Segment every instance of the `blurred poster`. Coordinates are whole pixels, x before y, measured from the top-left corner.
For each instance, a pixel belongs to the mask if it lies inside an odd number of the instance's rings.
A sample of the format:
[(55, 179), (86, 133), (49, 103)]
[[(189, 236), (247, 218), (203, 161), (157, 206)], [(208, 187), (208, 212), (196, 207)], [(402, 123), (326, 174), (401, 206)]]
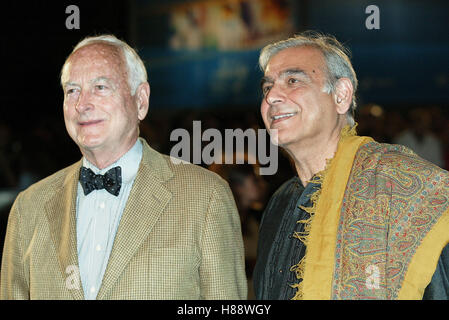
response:
[(266, 44), (292, 35), (295, 28), (295, 1), (287, 0), (207, 0), (179, 1), (167, 0), (163, 1), (138, 0), (134, 1), (134, 37), (136, 46), (146, 61), (152, 92), (151, 103), (153, 108), (190, 108), (257, 105), (260, 101), (260, 80), (261, 74), (258, 68), (258, 57), (260, 49)]
[(291, 10), (289, 1), (269, 0), (241, 0), (227, 1), (214, 0), (210, 1), (194, 1), (187, 5), (183, 4), (173, 5), (170, 14), (170, 25), (173, 31), (169, 41), (170, 48), (177, 50), (182, 49), (195, 50), (209, 48), (220, 50), (252, 49), (260, 47), (271, 41), (282, 38), (289, 35), (293, 29), (293, 24), (290, 16)]

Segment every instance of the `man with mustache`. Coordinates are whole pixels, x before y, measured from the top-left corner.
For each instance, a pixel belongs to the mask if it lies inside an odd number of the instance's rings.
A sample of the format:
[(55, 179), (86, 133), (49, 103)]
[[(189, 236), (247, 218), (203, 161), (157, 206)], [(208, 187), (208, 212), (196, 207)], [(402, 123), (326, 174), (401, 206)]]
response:
[(263, 72), (261, 114), (273, 141), (286, 150), (295, 166), (297, 175), (282, 185), (272, 197), (263, 216), (259, 235), (258, 254), (254, 278), (256, 297), (262, 299), (449, 299), (449, 176), (447, 172), (421, 158), (403, 146), (377, 143), (370, 138), (357, 136), (353, 114), (356, 106), (357, 78), (345, 49), (334, 37), (308, 32), (294, 37), (268, 45), (261, 51), (259, 63)]
[(1, 299), (246, 299), (247, 289), (244, 266), (244, 256), (239, 217), (229, 186), (215, 174), (192, 164), (174, 164), (169, 157), (156, 152), (139, 135), (139, 124), (148, 113), (150, 89), (144, 64), (135, 51), (124, 42), (111, 35), (85, 38), (76, 46), (62, 67), (61, 82), (64, 93), (64, 119), (69, 135), (79, 147), (83, 157), (80, 161), (33, 185), (18, 196), (11, 210), (7, 230), (1, 273)]

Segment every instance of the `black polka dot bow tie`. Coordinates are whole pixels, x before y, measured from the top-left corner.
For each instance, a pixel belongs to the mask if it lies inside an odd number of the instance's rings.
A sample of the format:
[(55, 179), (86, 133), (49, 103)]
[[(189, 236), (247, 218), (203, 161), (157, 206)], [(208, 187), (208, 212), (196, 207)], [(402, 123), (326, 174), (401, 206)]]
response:
[(118, 196), (120, 191), (121, 185), (121, 167), (117, 166), (107, 171), (104, 175), (96, 174), (89, 168), (81, 167), (79, 179), (84, 191), (84, 194), (87, 195), (94, 190), (104, 189), (113, 195)]

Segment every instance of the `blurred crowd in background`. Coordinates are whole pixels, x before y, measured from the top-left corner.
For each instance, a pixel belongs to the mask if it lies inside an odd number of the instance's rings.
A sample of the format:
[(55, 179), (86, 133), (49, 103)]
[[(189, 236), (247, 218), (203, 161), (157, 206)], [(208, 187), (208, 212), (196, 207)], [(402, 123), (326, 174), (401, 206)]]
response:
[[(8, 214), (17, 193), (39, 180), (80, 159), (81, 155), (76, 145), (71, 141), (66, 132), (63, 119), (55, 115), (53, 119), (49, 118), (37, 120), (32, 126), (24, 125), (19, 132), (7, 123), (0, 122), (0, 243), (2, 249)], [(356, 117), (358, 134), (370, 136), (379, 142), (396, 143), (408, 146), (422, 157), (445, 169), (449, 168), (449, 114), (445, 108), (438, 106), (428, 106), (409, 108), (384, 108), (375, 104), (365, 104), (359, 108)], [(228, 181), (234, 195), (241, 219), (246, 255), (247, 274), (249, 281), (249, 298), (253, 297), (251, 281), (256, 255), (259, 223), (264, 209), (273, 192), (284, 182), (296, 174), (287, 157), (280, 149), (277, 174), (270, 176), (259, 176), (258, 164), (223, 164), (201, 165), (215, 172)], [(153, 148), (168, 155), (177, 141), (170, 141), (170, 134), (174, 129), (183, 128), (192, 133), (193, 121), (201, 120), (201, 131), (211, 128), (218, 128), (223, 134), (225, 129), (256, 129), (264, 128), (258, 108), (209, 109), (184, 109), (167, 112), (163, 110), (151, 110), (149, 115), (141, 124), (141, 136), (145, 138)]]

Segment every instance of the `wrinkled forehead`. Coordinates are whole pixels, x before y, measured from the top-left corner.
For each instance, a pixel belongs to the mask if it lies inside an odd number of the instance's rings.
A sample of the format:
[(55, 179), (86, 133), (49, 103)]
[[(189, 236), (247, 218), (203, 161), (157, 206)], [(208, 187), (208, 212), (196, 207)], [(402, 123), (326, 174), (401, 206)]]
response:
[(298, 68), (305, 71), (310, 71), (313, 73), (317, 72), (321, 73), (327, 69), (325, 59), (323, 53), (316, 47), (308, 45), (304, 45), (302, 46), (285, 48), (274, 54), (269, 60), (265, 70), (265, 75), (282, 72), (282, 71), (287, 69)]
[(116, 60), (116, 64), (122, 62), (122, 56), (119, 48), (111, 44), (107, 43), (103, 41), (101, 42), (95, 42), (82, 47), (73, 52), (69, 58), (69, 60), (86, 59), (97, 58), (101, 58), (111, 60)]
[(62, 70), (61, 78), (62, 84), (69, 79), (71, 71), (81, 68), (98, 68), (103, 69), (108, 72), (117, 72), (117, 74), (126, 75), (127, 71), (123, 55), (120, 49), (113, 45), (102, 42), (92, 43), (78, 49), (70, 55), (66, 61)]

